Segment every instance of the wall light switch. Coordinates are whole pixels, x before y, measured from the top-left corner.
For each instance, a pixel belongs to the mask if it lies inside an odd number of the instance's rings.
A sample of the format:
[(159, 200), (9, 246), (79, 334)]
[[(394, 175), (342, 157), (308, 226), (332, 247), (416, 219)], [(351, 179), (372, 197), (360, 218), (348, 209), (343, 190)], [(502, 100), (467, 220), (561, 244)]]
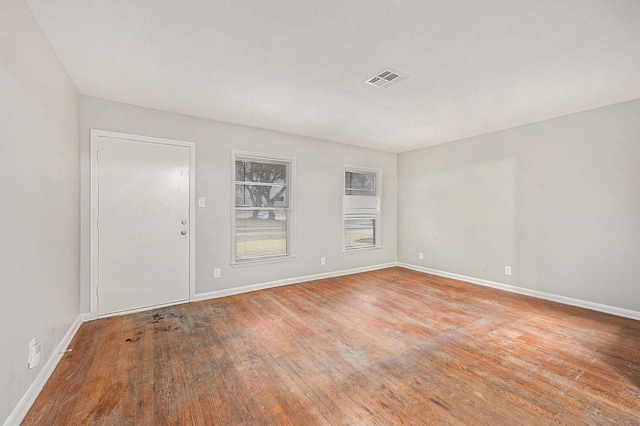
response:
[(28, 362), (28, 368), (33, 368), (39, 363), (40, 359), (41, 346), (39, 341), (35, 338), (29, 343)]
[(203, 197), (199, 198), (198, 199), (198, 207), (202, 208), (205, 207), (205, 198)]

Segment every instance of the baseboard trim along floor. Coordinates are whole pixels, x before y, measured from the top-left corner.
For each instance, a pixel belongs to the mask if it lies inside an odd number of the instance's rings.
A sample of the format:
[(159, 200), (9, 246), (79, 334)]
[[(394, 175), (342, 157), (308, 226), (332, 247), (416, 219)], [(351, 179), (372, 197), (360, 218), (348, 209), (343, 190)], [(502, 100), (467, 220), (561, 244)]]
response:
[(5, 426), (10, 426), (19, 425), (22, 421), (45, 385), (61, 359), (75, 335), (83, 321), (82, 315), (79, 315), (74, 321), (67, 332), (57, 346), (30, 386), (14, 408), (5, 422)]

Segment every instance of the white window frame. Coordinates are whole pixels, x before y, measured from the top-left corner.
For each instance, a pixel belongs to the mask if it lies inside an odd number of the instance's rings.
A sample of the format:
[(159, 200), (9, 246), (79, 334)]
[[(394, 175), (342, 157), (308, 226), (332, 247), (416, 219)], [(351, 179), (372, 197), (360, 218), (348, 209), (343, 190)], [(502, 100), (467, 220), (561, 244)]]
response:
[[(295, 157), (278, 155), (258, 152), (237, 150), (232, 150), (231, 161), (231, 259), (230, 265), (235, 268), (263, 264), (292, 261), (298, 257), (294, 253), (295, 208), (294, 200), (295, 174)], [(242, 259), (238, 260), (236, 257), (236, 207), (235, 202), (236, 180), (236, 170), (235, 168), (237, 159), (252, 159), (257, 161), (272, 162), (283, 162), (288, 163), (289, 171), (286, 184), (289, 201), (289, 206), (287, 209), (287, 253), (280, 255), (268, 255), (252, 258)]]
[[(383, 248), (382, 235), (382, 169), (368, 167), (349, 165), (345, 165), (343, 169), (342, 189), (343, 199), (342, 224), (343, 229), (342, 236), (343, 253), (347, 254)], [(375, 220), (375, 226), (374, 231), (375, 239), (374, 244), (361, 247), (346, 247), (346, 234), (347, 232), (346, 221), (349, 215), (355, 215), (359, 213), (365, 215), (372, 216)], [(366, 196), (346, 195), (346, 172), (375, 174), (375, 194), (372, 196)]]

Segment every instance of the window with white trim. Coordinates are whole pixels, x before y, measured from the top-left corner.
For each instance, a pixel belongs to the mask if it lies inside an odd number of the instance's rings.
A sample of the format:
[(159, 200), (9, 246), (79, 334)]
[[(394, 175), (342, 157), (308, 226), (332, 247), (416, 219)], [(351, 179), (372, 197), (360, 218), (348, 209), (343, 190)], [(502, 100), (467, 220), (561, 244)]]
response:
[(233, 170), (234, 182), (233, 187), (234, 213), (232, 259), (237, 264), (263, 260), (293, 259), (292, 252), (292, 235), (293, 231), (292, 210), (292, 185), (295, 159), (288, 157), (279, 157), (233, 151)]
[(381, 173), (380, 169), (374, 169), (346, 166), (345, 171), (343, 207), (344, 239), (344, 251), (350, 251), (371, 248), (377, 248), (382, 246), (381, 240), (380, 187)]

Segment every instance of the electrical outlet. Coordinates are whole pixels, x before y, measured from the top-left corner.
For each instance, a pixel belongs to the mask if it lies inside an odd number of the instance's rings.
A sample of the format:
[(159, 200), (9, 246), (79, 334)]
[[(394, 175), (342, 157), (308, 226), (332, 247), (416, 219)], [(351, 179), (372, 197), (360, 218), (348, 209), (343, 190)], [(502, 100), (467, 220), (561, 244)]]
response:
[(486, 263), (482, 263), (482, 271), (487, 272), (488, 272), (488, 264)]
[(325, 257), (321, 257), (320, 262), (321, 265), (325, 265), (326, 262)]
[(214, 271), (214, 278), (220, 278), (221, 274), (221, 272), (220, 268), (215, 268)]
[(423, 260), (424, 259), (424, 255), (421, 251), (418, 256), (419, 260)]
[(512, 275), (512, 268), (509, 266), (505, 266), (505, 275)]
[(205, 198), (203, 197), (199, 198), (198, 199), (198, 207), (203, 208), (206, 206)]

